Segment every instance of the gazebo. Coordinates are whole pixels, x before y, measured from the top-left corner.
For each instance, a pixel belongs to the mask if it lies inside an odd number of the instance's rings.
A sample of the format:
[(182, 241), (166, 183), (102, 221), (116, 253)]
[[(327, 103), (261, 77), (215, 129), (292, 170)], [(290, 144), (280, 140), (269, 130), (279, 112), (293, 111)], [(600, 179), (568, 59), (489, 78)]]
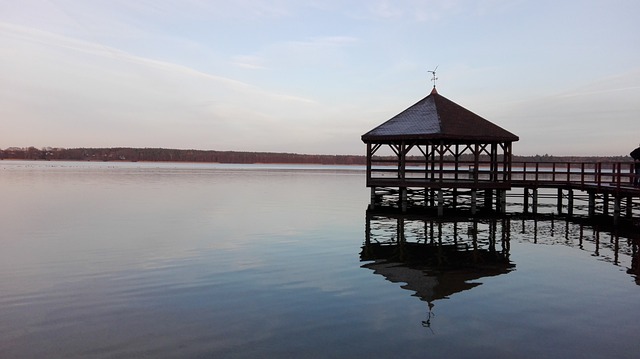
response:
[(503, 210), (506, 191), (511, 188), (511, 169), (512, 143), (519, 140), (517, 136), (440, 95), (434, 87), (430, 94), (397, 115), (361, 136), (367, 148), (366, 186), (371, 188), (371, 209), (381, 206), (390, 205), (404, 212), (413, 208), (437, 208), (439, 216), (443, 214), (445, 208), (468, 207), (474, 215), (479, 204), (488, 209)]

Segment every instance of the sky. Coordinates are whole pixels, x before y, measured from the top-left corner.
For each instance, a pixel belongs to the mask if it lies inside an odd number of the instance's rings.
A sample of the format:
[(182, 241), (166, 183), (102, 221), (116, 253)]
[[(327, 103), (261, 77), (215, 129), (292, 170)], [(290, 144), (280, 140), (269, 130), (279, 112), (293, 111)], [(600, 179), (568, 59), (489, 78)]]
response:
[(0, 147), (154, 147), (209, 150), (289, 152), (312, 154), (366, 154), (360, 136), (428, 95), (433, 85), (429, 71), (436, 69), (438, 93), (521, 137), (513, 149), (515, 154), (624, 156), (640, 144), (640, 1), (634, 0), (422, 0), (325, 0), (233, 0), (0, 0)]

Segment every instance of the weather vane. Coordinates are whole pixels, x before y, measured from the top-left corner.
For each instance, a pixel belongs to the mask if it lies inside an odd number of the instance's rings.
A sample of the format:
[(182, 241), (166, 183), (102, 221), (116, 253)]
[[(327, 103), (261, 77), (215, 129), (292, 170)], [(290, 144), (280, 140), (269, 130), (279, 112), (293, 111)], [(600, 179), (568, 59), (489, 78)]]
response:
[(432, 74), (431, 82), (432, 80), (433, 82), (433, 86), (435, 89), (436, 85), (436, 81), (439, 79), (436, 76), (436, 71), (439, 65), (438, 65), (433, 69), (435, 70), (428, 70), (428, 72)]

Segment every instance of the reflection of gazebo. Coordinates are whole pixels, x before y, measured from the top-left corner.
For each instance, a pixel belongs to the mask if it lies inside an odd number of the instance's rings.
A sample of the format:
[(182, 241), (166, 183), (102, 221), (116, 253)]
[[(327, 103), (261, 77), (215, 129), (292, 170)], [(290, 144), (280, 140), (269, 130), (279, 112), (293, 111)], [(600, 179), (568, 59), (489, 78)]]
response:
[(507, 266), (486, 267), (481, 270), (474, 270), (466, 268), (455, 271), (430, 272), (422, 268), (409, 266), (400, 263), (384, 261), (376, 261), (364, 265), (361, 267), (373, 270), (375, 274), (379, 274), (392, 283), (405, 283), (401, 288), (415, 292), (415, 296), (428, 303), (449, 297), (454, 294), (471, 289), (481, 284), (478, 280), (488, 277), (509, 273), (511, 269)]
[(478, 192), (484, 193), (484, 208), (492, 208), (495, 193), (496, 210), (504, 209), (504, 194), (511, 186), (511, 168), (512, 142), (518, 141), (518, 137), (438, 94), (435, 87), (429, 95), (389, 120), (363, 135), (362, 140), (367, 146), (367, 186), (371, 188), (371, 207), (391, 196), (403, 211), (413, 205), (438, 208), (438, 213), (442, 214), (446, 202), (455, 207), (459, 203), (458, 196), (465, 195), (469, 200), (471, 211), (475, 214)]
[[(509, 260), (509, 226), (506, 218), (472, 218), (428, 217), (405, 213), (389, 213), (385, 215), (374, 214), (371, 210), (367, 210), (366, 215), (365, 241), (360, 254), (360, 260), (369, 262), (361, 266), (374, 271), (392, 283), (404, 283), (401, 288), (414, 292), (413, 295), (429, 303), (429, 314), (435, 301), (449, 297), (454, 294), (471, 289), (481, 284), (480, 279), (509, 273), (516, 265)], [(430, 319), (422, 323), (428, 327)]]

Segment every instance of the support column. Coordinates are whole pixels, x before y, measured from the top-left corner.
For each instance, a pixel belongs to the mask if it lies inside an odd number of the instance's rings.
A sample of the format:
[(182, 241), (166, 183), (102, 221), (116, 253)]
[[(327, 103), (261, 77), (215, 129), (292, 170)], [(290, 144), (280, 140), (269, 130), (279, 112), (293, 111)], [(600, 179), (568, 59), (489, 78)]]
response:
[(596, 196), (594, 192), (589, 192), (588, 197), (589, 195), (589, 203), (588, 208), (589, 216), (594, 216), (595, 214)]
[(523, 213), (528, 213), (529, 211), (529, 192), (528, 188), (525, 187), (524, 189), (523, 204)]
[(614, 225), (616, 225), (618, 224), (621, 211), (621, 197), (617, 196), (614, 199)]
[(443, 216), (444, 214), (444, 198), (443, 191), (442, 189), (438, 189), (438, 216)]
[(563, 200), (563, 190), (560, 188), (558, 188), (557, 193), (557, 212), (558, 214), (562, 214)]
[(568, 207), (567, 211), (569, 216), (572, 216), (573, 214), (573, 204), (574, 198), (573, 189), (569, 189), (568, 192)]
[(407, 208), (407, 189), (406, 187), (402, 187), (401, 189), (400, 187), (400, 207), (402, 212), (406, 212)]
[(471, 192), (471, 211), (472, 215), (475, 215), (477, 210), (477, 191), (476, 189), (472, 189)]
[(429, 207), (429, 195), (428, 188), (424, 188), (424, 197), (423, 195), (424, 201), (424, 206), (425, 208)]
[(532, 212), (533, 214), (537, 214), (538, 196), (538, 190), (539, 189), (536, 188), (532, 189)]
[(503, 213), (505, 212), (506, 200), (506, 191), (497, 189), (495, 193), (495, 208), (497, 213)]
[(452, 191), (452, 198), (453, 196), (452, 203), (452, 208), (455, 209), (457, 208), (458, 190), (459, 189), (455, 188)]
[(486, 189), (485, 192), (485, 201), (484, 205), (486, 209), (491, 210), (493, 207), (493, 190), (489, 189)]
[(608, 193), (604, 193), (603, 196), (603, 213), (605, 216), (609, 214), (609, 195)]
[(374, 209), (375, 208), (376, 196), (376, 189), (375, 187), (371, 187), (370, 190), (371, 190), (371, 194), (369, 207), (370, 209)]
[(632, 212), (633, 206), (633, 198), (631, 197), (627, 197), (626, 214), (626, 218), (630, 220), (632, 219), (633, 211)]

